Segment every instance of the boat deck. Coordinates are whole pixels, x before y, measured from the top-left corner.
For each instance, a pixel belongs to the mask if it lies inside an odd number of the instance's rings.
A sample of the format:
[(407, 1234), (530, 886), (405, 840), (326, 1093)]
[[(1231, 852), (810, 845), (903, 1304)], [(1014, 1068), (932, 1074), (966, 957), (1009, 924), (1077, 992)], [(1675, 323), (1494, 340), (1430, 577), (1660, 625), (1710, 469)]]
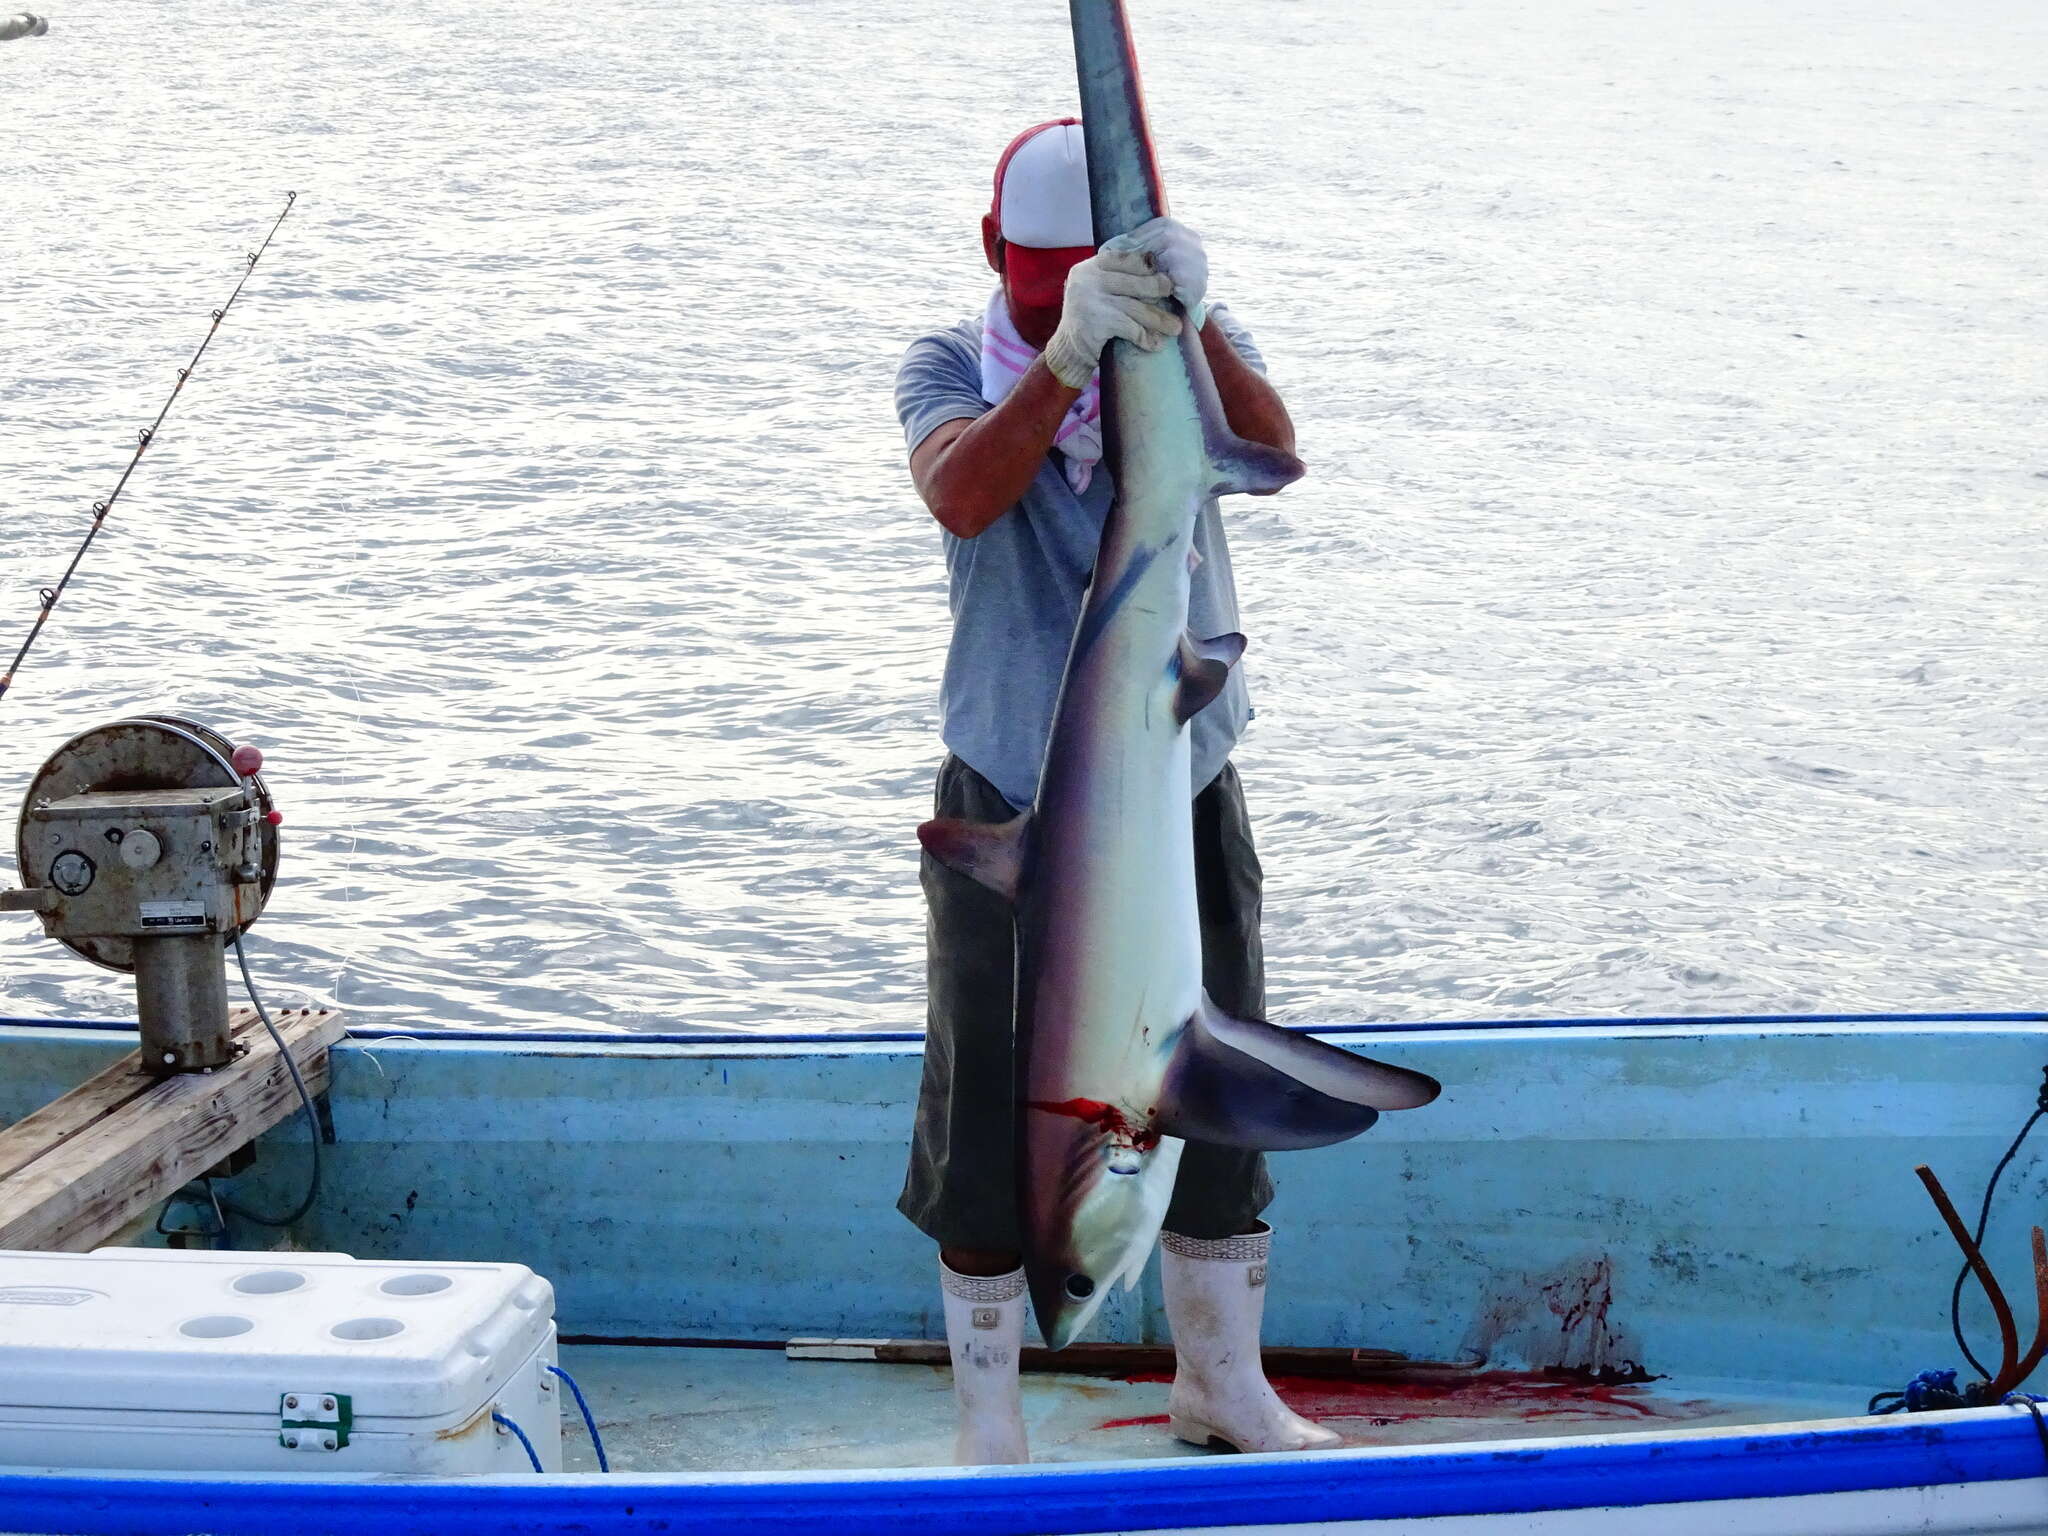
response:
[[(590, 1399), (614, 1470), (646, 1473), (870, 1469), (949, 1464), (954, 1416), (949, 1372), (931, 1365), (789, 1359), (771, 1349), (583, 1345), (563, 1347), (560, 1358)], [(1275, 1384), (1292, 1407), (1338, 1431), (1350, 1445), (1411, 1445), (1602, 1433), (1657, 1432), (1855, 1415), (1864, 1404), (1845, 1397), (1796, 1396), (1752, 1384), (1662, 1379), (1635, 1385), (1601, 1385), (1522, 1372), (1486, 1371), (1412, 1379), (1279, 1379)], [(1024, 1401), (1034, 1458), (1046, 1462), (1119, 1461), (1209, 1455), (1173, 1439), (1164, 1427), (1168, 1382), (1161, 1376), (1111, 1377), (1030, 1372), (1024, 1376)], [(564, 1403), (565, 1471), (595, 1471), (595, 1460), (573, 1403)]]

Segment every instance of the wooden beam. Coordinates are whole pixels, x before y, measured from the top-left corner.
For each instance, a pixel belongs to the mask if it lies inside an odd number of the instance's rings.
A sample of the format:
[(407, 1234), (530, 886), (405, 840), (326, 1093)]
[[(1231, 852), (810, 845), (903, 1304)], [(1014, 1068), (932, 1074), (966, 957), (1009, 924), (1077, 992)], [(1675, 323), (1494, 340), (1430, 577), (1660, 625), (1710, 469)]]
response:
[(132, 1052), (120, 1062), (0, 1133), (0, 1181), (5, 1179), (96, 1124), (153, 1087), (157, 1080), (141, 1070), (137, 1053)]
[[(137, 1052), (0, 1134), (0, 1248), (85, 1251), (107, 1240), (129, 1221), (299, 1109), (298, 1096), (282, 1057), (251, 1009), (236, 1009), (230, 1031), (248, 1049), (228, 1065), (209, 1073), (157, 1078), (142, 1072)], [(311, 1093), (322, 1093), (328, 1081), (328, 1048), (346, 1033), (341, 1013), (300, 1008), (272, 1015)]]
[[(86, 1130), (155, 1086), (161, 1078), (142, 1069), (138, 1053), (132, 1052), (119, 1063), (0, 1132), (0, 1181)], [(245, 1031), (254, 1028), (261, 1034), (259, 1017), (252, 1008), (237, 1008), (230, 1011), (230, 1037), (239, 1040)]]

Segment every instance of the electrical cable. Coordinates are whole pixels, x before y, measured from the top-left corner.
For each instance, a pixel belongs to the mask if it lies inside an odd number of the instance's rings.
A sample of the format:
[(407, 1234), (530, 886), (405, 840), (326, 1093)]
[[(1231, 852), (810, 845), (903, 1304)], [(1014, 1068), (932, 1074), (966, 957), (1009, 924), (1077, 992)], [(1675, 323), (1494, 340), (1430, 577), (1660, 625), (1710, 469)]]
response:
[(317, 1201), (322, 1180), (321, 1129), (311, 1095), (285, 1041), (265, 1009), (253, 981), (243, 948), (241, 934), (237, 932), (232, 941), (246, 989), (261, 1021), (274, 1042), (298, 1093), (309, 1131), (312, 1162), (307, 1190), (298, 1205), (287, 1215), (276, 1217), (258, 1212), (226, 1196), (218, 1196), (218, 1206), (244, 1219), (265, 1226), (288, 1227), (306, 1215)]

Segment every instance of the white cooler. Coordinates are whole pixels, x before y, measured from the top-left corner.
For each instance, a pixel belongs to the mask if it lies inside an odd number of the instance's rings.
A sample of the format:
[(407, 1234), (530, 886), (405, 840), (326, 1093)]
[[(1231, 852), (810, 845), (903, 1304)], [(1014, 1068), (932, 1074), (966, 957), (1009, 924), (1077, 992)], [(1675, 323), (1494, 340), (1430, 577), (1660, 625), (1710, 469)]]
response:
[(545, 1471), (561, 1470), (552, 1286), (523, 1265), (360, 1261), (338, 1254), (262, 1254), (108, 1248), (85, 1254), (0, 1251), (0, 1466), (258, 1472), (280, 1475), (525, 1473), (533, 1464), (517, 1437), (493, 1419), (494, 1411), (524, 1431)]

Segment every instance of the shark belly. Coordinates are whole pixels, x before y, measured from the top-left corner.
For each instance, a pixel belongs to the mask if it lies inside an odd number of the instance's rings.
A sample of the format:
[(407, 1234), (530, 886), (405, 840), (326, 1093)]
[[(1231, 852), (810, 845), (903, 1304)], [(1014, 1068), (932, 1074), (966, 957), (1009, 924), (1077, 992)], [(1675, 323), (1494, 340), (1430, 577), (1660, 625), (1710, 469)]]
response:
[(1157, 1126), (1162, 1084), (1179, 1038), (1201, 1003), (1201, 954), (1192, 844), (1189, 735), (1175, 712), (1176, 663), (1185, 629), (1189, 586), (1188, 556), (1201, 499), (1201, 443), (1191, 391), (1175, 390), (1171, 355), (1132, 359), (1153, 377), (1119, 382), (1126, 400), (1166, 427), (1148, 434), (1167, 473), (1131, 488), (1115, 512), (1076, 636), (1036, 806), (1039, 835), (1019, 931), (1020, 1155), (1029, 1276), (1047, 1341), (1057, 1348), (1085, 1326), (1115, 1283), (1132, 1284), (1142, 1270), (1171, 1196), (1182, 1144)]

